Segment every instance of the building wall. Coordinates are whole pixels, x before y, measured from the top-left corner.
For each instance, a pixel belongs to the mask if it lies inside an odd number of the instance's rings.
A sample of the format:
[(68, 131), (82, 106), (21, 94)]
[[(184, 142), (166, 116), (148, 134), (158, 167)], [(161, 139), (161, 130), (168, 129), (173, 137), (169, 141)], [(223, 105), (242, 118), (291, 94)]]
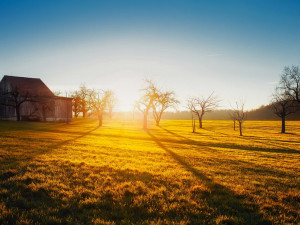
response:
[[(72, 122), (72, 99), (68, 98), (59, 97), (51, 98), (41, 98), (37, 97), (38, 101), (34, 102), (30, 102), (28, 101), (21, 104), (20, 108), (21, 120), (45, 121), (52, 122)], [(14, 107), (2, 105), (0, 103), (0, 120), (17, 120), (16, 111)], [(5, 101), (5, 96), (2, 95), (12, 90), (10, 85), (4, 78), (0, 84), (0, 98)]]
[[(53, 102), (54, 103), (53, 108), (45, 110), (44, 112), (45, 116), (45, 121), (50, 122), (71, 122), (72, 120), (72, 101), (67, 99), (54, 99)], [(43, 109), (43, 105), (37, 102), (23, 102), (20, 108), (21, 120), (28, 121), (44, 121)], [(0, 120), (17, 120), (16, 112), (14, 107), (0, 105)]]
[(55, 117), (51, 119), (53, 119), (58, 122), (71, 122), (72, 120), (72, 101), (71, 99), (63, 98), (57, 98), (55, 101), (55, 108), (54, 113)]
[[(0, 119), (9, 120), (16, 120), (15, 110), (14, 107), (6, 106), (0, 104)], [(0, 83), (0, 102), (5, 101), (5, 94), (11, 91), (11, 87), (9, 83), (5, 80), (7, 79), (2, 79), (2, 81)]]

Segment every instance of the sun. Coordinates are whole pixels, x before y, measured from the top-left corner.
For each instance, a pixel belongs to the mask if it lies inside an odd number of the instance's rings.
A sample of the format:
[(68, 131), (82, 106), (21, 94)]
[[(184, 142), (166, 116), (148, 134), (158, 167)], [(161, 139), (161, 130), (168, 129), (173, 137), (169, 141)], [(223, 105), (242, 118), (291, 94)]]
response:
[(115, 109), (117, 111), (132, 111), (134, 108), (135, 103), (139, 98), (140, 93), (139, 89), (142, 87), (138, 84), (138, 82), (130, 80), (122, 80), (122, 82), (119, 81), (113, 85), (111, 86), (115, 86), (112, 89), (116, 96), (117, 100), (116, 106)]

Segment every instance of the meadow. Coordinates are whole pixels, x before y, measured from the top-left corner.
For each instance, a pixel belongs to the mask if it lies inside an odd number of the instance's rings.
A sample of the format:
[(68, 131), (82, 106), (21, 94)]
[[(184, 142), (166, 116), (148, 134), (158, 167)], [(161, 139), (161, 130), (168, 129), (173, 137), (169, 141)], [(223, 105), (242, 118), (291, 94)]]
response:
[(238, 131), (233, 130), (231, 121), (204, 121), (204, 129), (197, 129), (197, 133), (192, 133), (191, 121), (179, 121), (163, 120), (159, 128), (150, 122), (148, 131), (142, 130), (140, 121), (126, 121), (116, 120), (104, 121), (103, 127), (97, 128), (98, 121), (91, 119), (75, 119), (71, 124), (0, 121), (0, 224), (219, 224), (296, 224), (300, 222), (299, 210), (300, 206), (300, 122), (287, 122), (287, 134), (280, 134), (280, 121), (245, 121), (244, 136), (240, 137)]

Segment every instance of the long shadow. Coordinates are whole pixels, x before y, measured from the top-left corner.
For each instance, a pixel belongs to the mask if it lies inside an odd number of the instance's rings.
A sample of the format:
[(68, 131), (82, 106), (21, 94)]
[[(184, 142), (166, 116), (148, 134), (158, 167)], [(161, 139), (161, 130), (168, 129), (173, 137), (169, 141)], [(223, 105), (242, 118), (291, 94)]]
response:
[[(223, 143), (221, 144), (217, 143), (213, 143), (201, 142), (190, 139), (183, 136), (175, 133), (167, 129), (163, 128), (160, 129), (162, 129), (176, 137), (184, 139), (186, 141), (178, 141), (183, 144), (187, 144), (213, 147), (217, 147), (234, 149), (243, 150), (255, 151), (264, 152), (282, 153), (293, 154), (300, 154), (300, 151), (294, 149), (288, 148), (283, 149), (279, 148), (269, 148), (271, 149), (264, 148), (247, 146), (235, 144), (231, 144)], [(256, 141), (259, 143), (261, 143), (266, 144), (266, 143)], [(217, 140), (219, 139), (214, 139)], [(274, 146), (277, 147), (279, 146)]]
[(176, 137), (187, 140), (187, 141), (191, 141), (191, 139), (184, 136), (178, 134), (167, 129), (160, 126), (160, 128), (167, 132), (168, 133)]
[[(264, 148), (247, 146), (235, 144), (231, 144), (221, 143), (223, 144), (215, 143), (201, 142), (193, 140), (177, 134), (164, 128), (160, 128), (179, 138), (184, 139), (183, 141), (176, 140), (176, 143), (181, 144), (188, 144), (198, 146), (218, 147), (232, 149), (244, 150), (248, 151), (269, 152), (277, 153), (296, 154), (300, 154), (300, 151), (294, 150), (296, 149), (284, 148), (285, 149), (279, 148)], [(112, 134), (103, 134), (105, 133), (101, 134), (102, 137), (123, 138), (131, 139), (136, 140), (144, 140), (146, 141), (150, 139), (142, 137), (127, 136), (123, 136)], [(174, 143), (174, 140), (170, 139), (164, 139), (160, 140), (163, 142), (167, 142)], [(63, 132), (61, 133), (78, 134), (82, 135), (84, 133), (80, 132)], [(92, 135), (99, 136), (98, 134), (90, 134)], [(216, 138), (212, 139), (218, 140), (220, 140)], [(53, 132), (51, 131), (46, 131), (49, 132)], [(204, 134), (200, 134), (198, 135), (202, 135)], [(52, 131), (55, 132), (57, 131)]]
[[(27, 162), (33, 159), (37, 156), (39, 155), (46, 154), (62, 146), (77, 140), (91, 134), (91, 133), (97, 129), (99, 128), (97, 127), (94, 128), (86, 132), (81, 132), (80, 135), (70, 139), (56, 143), (51, 145), (41, 146), (41, 148), (35, 149), (33, 151), (27, 152), (24, 156), (20, 157), (15, 157), (11, 156), (6, 159), (5, 158), (6, 163), (6, 167), (11, 167), (13, 164), (13, 167), (17, 168), (20, 163)], [(3, 136), (5, 137), (18, 138), (18, 140), (32, 141), (36, 139), (32, 138), (25, 138), (13, 136)], [(42, 144), (41, 140), (38, 141)]]
[[(277, 143), (276, 142), (279, 142), (281, 141), (279, 140), (275, 142), (274, 141), (273, 141), (269, 139), (264, 139), (259, 137), (251, 136), (243, 135), (245, 136), (236, 136), (236, 138), (243, 139), (249, 139), (247, 140), (251, 139), (252, 142), (255, 142), (261, 144), (266, 144), (265, 142), (257, 140), (258, 139), (263, 140), (267, 140), (268, 142), (268, 146), (273, 146), (277, 148), (282, 148), (283, 146)], [(230, 135), (220, 132), (214, 131), (215, 130), (210, 130), (203, 128), (204, 130), (215, 133), (230, 137)], [(287, 148), (285, 149), (292, 150), (294, 149)], [(300, 142), (296, 142), (295, 143), (299, 143)], [(293, 141), (290, 142), (293, 142), (294, 143)]]
[[(270, 142), (271, 141), (273, 140), (268, 138), (259, 137), (248, 135), (243, 138), (254, 140), (252, 139), (257, 139)], [(277, 142), (290, 143), (300, 143), (300, 141), (284, 140), (276, 140)], [(294, 135), (298, 135), (296, 134), (291, 134)]]
[[(43, 147), (43, 146), (39, 149), (28, 152), (24, 152), (24, 156), (21, 157), (13, 156), (4, 157), (5, 163), (0, 163), (0, 189), (4, 187), (10, 191), (7, 193), (8, 199), (12, 196), (14, 196), (17, 191), (21, 192), (21, 194), (24, 200), (17, 200), (13, 199), (6, 202), (7, 206), (16, 208), (24, 210), (29, 210), (33, 208), (42, 208), (45, 204), (50, 207), (55, 203), (56, 209), (61, 203), (58, 204), (59, 199), (54, 200), (45, 189), (41, 189), (37, 191), (33, 191), (23, 185), (31, 183), (31, 179), (27, 179), (22, 183), (15, 183), (7, 181), (10, 178), (15, 176), (19, 174), (25, 174), (27, 170), (27, 162), (32, 160), (38, 155), (45, 154), (60, 147), (61, 146), (77, 140), (86, 136), (98, 128), (97, 127), (74, 138), (69, 139), (52, 145)], [(19, 217), (17, 216), (13, 217), (5, 218), (0, 218), (0, 224), (16, 224), (15, 220)], [(0, 195), (0, 201), (3, 200), (2, 195)], [(33, 218), (34, 221), (37, 218)]]
[[(191, 139), (184, 136), (178, 134), (165, 128), (161, 127), (160, 128), (162, 129), (168, 133), (169, 133), (174, 136), (178, 138), (180, 138), (190, 142), (198, 142), (196, 141)], [(198, 135), (202, 136), (206, 136), (210, 138), (211, 139), (219, 141), (219, 139), (215, 138), (210, 135), (203, 134), (203, 133), (196, 132), (192, 133)]]
[(55, 149), (61, 146), (77, 140), (84, 137), (89, 135), (94, 131), (98, 129), (100, 127), (96, 127), (86, 132), (80, 133), (80, 135), (74, 138), (69, 139), (58, 143), (47, 147), (49, 148), (47, 149)]
[[(294, 149), (288, 148), (268, 148), (254, 147), (236, 144), (224, 143), (199, 142), (182, 136), (175, 133), (164, 128), (161, 128), (164, 130), (177, 137), (184, 139), (185, 140), (178, 140), (174, 141), (173, 139), (166, 139), (168, 138), (161, 139), (161, 142), (165, 142), (181, 144), (186, 144), (204, 147), (204, 146), (211, 147), (217, 147), (224, 148), (241, 150), (246, 151), (269, 152), (274, 153), (297, 154), (300, 154), (300, 151)], [(122, 138), (130, 139), (135, 140), (139, 140), (146, 141), (150, 139), (146, 137), (124, 136), (126, 135), (109, 134), (101, 133), (101, 137)], [(72, 134), (74, 135), (85, 136), (86, 133), (91, 133), (89, 132), (64, 131), (37, 129), (32, 128), (31, 130), (36, 131), (48, 132), (59, 133)], [(88, 134), (95, 136), (99, 137), (99, 134)], [(14, 137), (12, 136), (6, 135), (2, 135), (2, 136), (7, 137)], [(24, 138), (24, 140), (28, 140), (28, 138)], [(199, 135), (205, 135), (200, 133), (199, 133)], [(19, 139), (23, 139), (20, 136)], [(216, 140), (220, 140), (215, 138), (214, 138)], [(94, 130), (97, 129), (96, 127)]]
[[(243, 167), (244, 169), (245, 167), (245, 171), (252, 171), (258, 173), (256, 172), (261, 172), (263, 171), (264, 173), (273, 174), (275, 173), (280, 176), (285, 177), (283, 176), (295, 177), (295, 175), (293, 175), (277, 170), (271, 170), (270, 168), (262, 166), (257, 167), (258, 165), (254, 163), (248, 162), (242, 160), (238, 160), (238, 162), (244, 164)], [(178, 138), (181, 138), (186, 140), (190, 142), (194, 142), (194, 140), (178, 134), (165, 128), (161, 127), (160, 128)], [(204, 145), (200, 147), (208, 147), (210, 150), (210, 147), (205, 144)], [(232, 165), (234, 161), (235, 163), (236, 161), (236, 160), (230, 160), (231, 162)], [(245, 165), (250, 165), (250, 167)], [(228, 160), (229, 159), (225, 160), (228, 161)], [(199, 144), (200, 146), (200, 143)]]
[(226, 187), (217, 183), (212, 179), (201, 173), (190, 165), (180, 156), (172, 151), (160, 142), (161, 141), (148, 131), (146, 132), (151, 138), (160, 148), (164, 150), (171, 155), (173, 159), (174, 159), (188, 171), (205, 183), (210, 189), (212, 193), (207, 193), (202, 196), (207, 202), (213, 208), (217, 209), (218, 215), (225, 215), (229, 217), (237, 217), (242, 224), (272, 224), (269, 220), (264, 219), (262, 215), (258, 211), (257, 205), (251, 204), (247, 204), (243, 203), (243, 198), (240, 196), (238, 196), (232, 191)]
[[(113, 221), (117, 224), (124, 224), (124, 220), (129, 221), (125, 224), (145, 224), (150, 220), (155, 218), (158, 219), (162, 218), (161, 211), (163, 206), (155, 199), (150, 199), (145, 204), (137, 205), (133, 204), (133, 199), (142, 194), (145, 195), (148, 190), (145, 186), (150, 188), (153, 183), (161, 185), (162, 181), (157, 177), (147, 172), (142, 172), (126, 169), (122, 170), (107, 166), (97, 167), (89, 167), (83, 164), (67, 163), (61, 162), (55, 164), (55, 176), (59, 174), (63, 174), (65, 178), (64, 180), (58, 175), (56, 182), (62, 182), (69, 191), (73, 184), (79, 185), (87, 190), (93, 190), (92, 186), (86, 186), (84, 179), (78, 179), (78, 172), (80, 175), (93, 173), (100, 174), (104, 172), (109, 173), (113, 180), (119, 183), (131, 181), (144, 184), (143, 186), (139, 186), (139, 190), (134, 192), (128, 187), (124, 187), (124, 189), (117, 192), (109, 191), (98, 192), (96, 195), (89, 191), (74, 193), (74, 196), (62, 199), (60, 190), (52, 189), (50, 184), (44, 185), (43, 180), (38, 177), (22, 179), (13, 182), (7, 181), (0, 182), (0, 188), (6, 188), (5, 198), (2, 198), (3, 193), (0, 194), (0, 199), (10, 211), (8, 216), (4, 213), (0, 220), (0, 224), (18, 224), (21, 216), (18, 211), (22, 211), (22, 219), (26, 218), (31, 221), (31, 224), (92, 224), (95, 217), (109, 221)], [(163, 218), (176, 221), (184, 218), (184, 213), (177, 215), (175, 219), (172, 215), (163, 215)], [(29, 183), (41, 184), (34, 190), (28, 187)], [(84, 204), (81, 201), (86, 198), (92, 198), (97, 200), (91, 201)], [(54, 222), (50, 220), (54, 217), (59, 218), (60, 222)], [(148, 208), (155, 209), (150, 212)], [(18, 197), (14, 195), (18, 191)], [(194, 213), (195, 217), (201, 217)], [(165, 181), (167, 186), (169, 181)], [(10, 173), (5, 176), (10, 176)]]

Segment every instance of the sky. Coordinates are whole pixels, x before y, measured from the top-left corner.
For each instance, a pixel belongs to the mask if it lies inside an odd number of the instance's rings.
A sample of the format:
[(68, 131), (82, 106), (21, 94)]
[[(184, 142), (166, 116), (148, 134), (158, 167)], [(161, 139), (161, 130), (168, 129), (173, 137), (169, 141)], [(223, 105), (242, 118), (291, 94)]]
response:
[(222, 99), (221, 108), (229, 108), (235, 101), (244, 100), (246, 109), (255, 109), (270, 102), (272, 93), (279, 79), (284, 66), (300, 65), (300, 1), (254, 0), (232, 1), (168, 0), (112, 0), (108, 1), (102, 0), (42, 0), (36, 1), (26, 0), (0, 0), (0, 80), (3, 75), (9, 75), (41, 78), (51, 90), (61, 90), (63, 94), (77, 89), (83, 84), (90, 88), (112, 90), (116, 93), (118, 100), (118, 110), (132, 110), (134, 103), (138, 98), (145, 78), (152, 79), (161, 89), (174, 91), (181, 102), (177, 109), (185, 109), (186, 98), (197, 96), (207, 96), (213, 92)]

